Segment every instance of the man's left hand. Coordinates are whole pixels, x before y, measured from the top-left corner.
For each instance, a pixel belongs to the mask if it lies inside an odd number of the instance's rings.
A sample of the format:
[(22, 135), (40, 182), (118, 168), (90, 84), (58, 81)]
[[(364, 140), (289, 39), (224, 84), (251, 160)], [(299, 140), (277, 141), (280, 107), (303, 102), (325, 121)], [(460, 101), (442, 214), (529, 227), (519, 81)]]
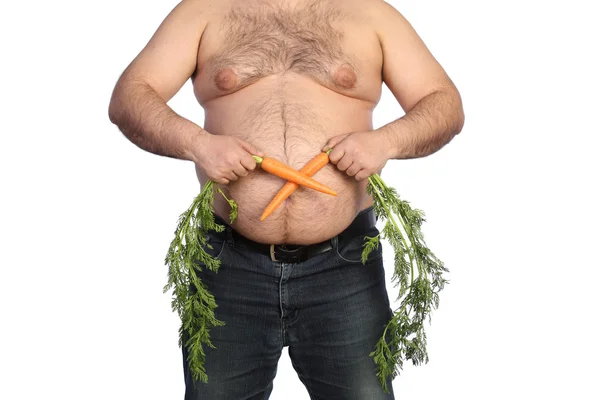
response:
[(381, 132), (371, 131), (365, 132), (352, 132), (336, 136), (330, 139), (323, 149), (323, 151), (333, 148), (329, 155), (330, 162), (336, 165), (339, 170), (350, 176), (354, 176), (357, 181), (361, 181), (367, 178), (371, 175), (379, 172), (390, 158), (391, 150), (391, 145)]

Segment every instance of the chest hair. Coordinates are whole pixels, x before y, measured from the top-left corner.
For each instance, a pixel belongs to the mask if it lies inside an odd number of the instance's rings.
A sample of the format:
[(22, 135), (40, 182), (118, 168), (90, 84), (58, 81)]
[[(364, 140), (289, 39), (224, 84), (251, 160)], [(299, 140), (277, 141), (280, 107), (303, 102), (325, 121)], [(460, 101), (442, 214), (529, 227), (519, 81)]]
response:
[(339, 87), (352, 88), (356, 83), (356, 66), (351, 56), (345, 54), (342, 48), (343, 33), (340, 27), (346, 17), (344, 12), (328, 1), (316, 1), (298, 3), (294, 6), (285, 6), (256, 2), (245, 2), (232, 8), (223, 19), (220, 29), (222, 44), (220, 51), (208, 60), (212, 80), (219, 89), (228, 90), (248, 84), (265, 76), (290, 71), (311, 76), (317, 80), (326, 83), (332, 83)]

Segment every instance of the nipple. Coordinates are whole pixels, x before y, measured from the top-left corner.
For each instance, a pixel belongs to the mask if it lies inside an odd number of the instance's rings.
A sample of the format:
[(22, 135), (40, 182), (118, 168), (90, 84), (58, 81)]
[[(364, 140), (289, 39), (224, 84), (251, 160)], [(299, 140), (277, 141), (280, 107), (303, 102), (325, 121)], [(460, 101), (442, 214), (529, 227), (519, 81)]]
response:
[(355, 87), (357, 79), (356, 73), (347, 65), (343, 65), (337, 69), (334, 75), (334, 82), (337, 86), (348, 89)]
[(237, 82), (237, 76), (234, 71), (230, 68), (223, 68), (216, 74), (215, 79), (215, 84), (220, 90), (227, 91), (232, 89), (236, 86)]

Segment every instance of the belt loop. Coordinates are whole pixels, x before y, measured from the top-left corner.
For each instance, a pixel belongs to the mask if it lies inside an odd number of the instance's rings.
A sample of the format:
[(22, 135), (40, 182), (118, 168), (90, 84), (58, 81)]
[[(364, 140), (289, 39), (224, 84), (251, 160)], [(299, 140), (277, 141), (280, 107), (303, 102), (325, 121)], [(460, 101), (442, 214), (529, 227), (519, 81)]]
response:
[(278, 262), (280, 261), (275, 258), (274, 249), (275, 244), (271, 244), (270, 247), (270, 256), (272, 261), (274, 262)]
[(333, 250), (337, 250), (338, 240), (338, 236), (340, 235), (337, 235), (330, 239), (332, 248)]

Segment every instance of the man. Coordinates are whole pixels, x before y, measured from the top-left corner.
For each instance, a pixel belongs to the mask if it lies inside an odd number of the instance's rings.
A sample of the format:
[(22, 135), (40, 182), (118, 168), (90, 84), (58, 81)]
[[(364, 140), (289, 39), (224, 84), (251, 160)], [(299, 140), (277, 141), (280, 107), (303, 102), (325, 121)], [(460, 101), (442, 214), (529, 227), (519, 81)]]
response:
[[(156, 154), (194, 162), (200, 184), (209, 179), (218, 183), (239, 205), (239, 217), (222, 233), (210, 232), (211, 254), (222, 262), (218, 274), (205, 269), (199, 274), (219, 304), (214, 315), (227, 325), (211, 329), (211, 340), (217, 349), (206, 348), (207, 383), (192, 380), (183, 345), (186, 399), (266, 399), (270, 395), (281, 350), (287, 345), (292, 364), (313, 399), (393, 399), (393, 392), (386, 394), (378, 381), (374, 362), (370, 354), (392, 315), (385, 287), (381, 248), (372, 252), (365, 266), (359, 261), (364, 235), (377, 235), (371, 197), (366, 193), (367, 176), (381, 171), (388, 160), (424, 157), (440, 149), (461, 131), (464, 119), (460, 97), (452, 82), (410, 25), (395, 8), (381, 0), (183, 0), (167, 16), (143, 50), (124, 71), (113, 92), (109, 112), (111, 121), (138, 147)], [(264, 222), (258, 221), (262, 211), (285, 182), (257, 168), (252, 155), (273, 157), (299, 170), (320, 151), (331, 148), (330, 164), (317, 173), (314, 178), (337, 191), (337, 198), (301, 187)], [(195, 95), (206, 114), (203, 128), (177, 115), (166, 103), (191, 77)], [(373, 131), (372, 112), (379, 100), (385, 82), (407, 115)], [(227, 224), (229, 207), (223, 196), (215, 196), (215, 210), (219, 223)]]

